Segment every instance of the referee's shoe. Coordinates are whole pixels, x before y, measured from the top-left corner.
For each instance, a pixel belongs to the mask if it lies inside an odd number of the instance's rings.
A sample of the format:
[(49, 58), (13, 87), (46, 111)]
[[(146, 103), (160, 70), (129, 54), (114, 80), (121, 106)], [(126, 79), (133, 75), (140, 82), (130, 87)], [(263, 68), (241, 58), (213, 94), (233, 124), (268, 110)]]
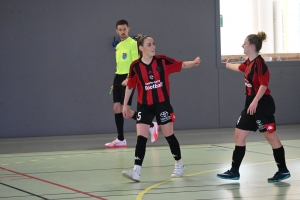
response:
[(268, 179), (269, 184), (270, 183), (274, 182), (278, 182), (286, 179), (290, 177), (291, 176), (289, 171), (283, 172), (278, 171), (278, 172), (275, 173), (273, 177)]
[(217, 174), (217, 177), (222, 179), (231, 180), (239, 180), (240, 176), (239, 172), (234, 172), (230, 170), (227, 171), (221, 174)]

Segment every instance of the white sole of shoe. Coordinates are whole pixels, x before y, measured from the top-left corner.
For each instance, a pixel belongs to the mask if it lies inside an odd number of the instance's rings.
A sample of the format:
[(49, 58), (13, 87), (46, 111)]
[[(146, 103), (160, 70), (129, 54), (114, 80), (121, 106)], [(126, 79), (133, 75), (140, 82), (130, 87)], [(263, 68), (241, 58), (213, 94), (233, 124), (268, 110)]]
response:
[(128, 145), (125, 145), (121, 146), (104, 146), (107, 148), (126, 148), (127, 146)]
[(134, 179), (130, 176), (125, 173), (122, 173), (123, 177), (124, 177), (131, 180), (136, 182), (140, 182), (140, 180)]
[(186, 170), (184, 167), (183, 173), (180, 175), (173, 175), (172, 173), (171, 178), (178, 178), (182, 177)]

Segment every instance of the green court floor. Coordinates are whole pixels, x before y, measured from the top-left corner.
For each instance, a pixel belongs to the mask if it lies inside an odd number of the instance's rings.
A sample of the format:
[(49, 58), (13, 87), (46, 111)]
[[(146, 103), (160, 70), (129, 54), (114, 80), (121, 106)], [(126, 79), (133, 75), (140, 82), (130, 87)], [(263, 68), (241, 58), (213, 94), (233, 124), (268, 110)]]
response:
[(133, 168), (134, 148), (79, 150), (44, 152), (0, 154), (0, 199), (19, 200), (52, 199), (52, 200), (75, 199), (143, 200), (177, 200), (216, 199), (221, 200), (230, 199), (256, 200), (261, 199), (265, 200), (300, 199), (300, 140), (282, 140), (286, 154), (287, 165), (291, 173), (291, 178), (278, 183), (268, 183), (267, 178), (272, 177), (277, 170), (273, 157), (271, 147), (261, 137), (262, 141), (247, 142), (247, 151), (240, 170), (241, 177), (239, 181), (229, 181), (218, 179), (215, 174), (229, 170), (234, 143), (201, 144), (197, 145), (181, 145), (183, 161), (187, 169), (184, 177), (175, 179), (170, 178), (174, 165), (174, 161), (168, 146), (148, 146), (141, 173), (141, 183), (136, 183), (122, 177), (121, 170)]

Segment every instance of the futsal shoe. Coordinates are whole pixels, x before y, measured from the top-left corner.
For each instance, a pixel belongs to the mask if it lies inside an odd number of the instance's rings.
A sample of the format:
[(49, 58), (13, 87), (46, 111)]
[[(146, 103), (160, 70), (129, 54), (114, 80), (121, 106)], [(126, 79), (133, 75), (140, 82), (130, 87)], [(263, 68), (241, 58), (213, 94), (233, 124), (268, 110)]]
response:
[(116, 139), (113, 141), (105, 144), (106, 149), (107, 148), (116, 148), (127, 147), (127, 143), (125, 138), (123, 141)]
[(158, 140), (159, 134), (158, 136), (159, 124), (158, 126), (157, 122), (152, 122), (154, 126), (152, 128), (151, 126), (149, 130), (150, 132), (151, 138), (151, 142), (154, 143)]
[(273, 177), (268, 179), (269, 184), (270, 183), (275, 182), (279, 182), (283, 180), (287, 179), (291, 176), (289, 171), (285, 172), (278, 172), (280, 171), (276, 172), (274, 176)]
[(184, 173), (186, 169), (185, 168), (183, 164), (178, 164), (176, 163), (172, 174), (171, 175), (172, 178), (177, 178), (182, 177), (182, 176)]
[(239, 172), (235, 173), (229, 170), (221, 174), (217, 174), (217, 177), (222, 179), (231, 180), (239, 180), (240, 176)]
[(136, 171), (132, 169), (133, 170), (123, 171), (122, 172), (123, 177), (127, 178), (128, 179), (132, 180), (136, 182), (140, 182), (140, 176)]

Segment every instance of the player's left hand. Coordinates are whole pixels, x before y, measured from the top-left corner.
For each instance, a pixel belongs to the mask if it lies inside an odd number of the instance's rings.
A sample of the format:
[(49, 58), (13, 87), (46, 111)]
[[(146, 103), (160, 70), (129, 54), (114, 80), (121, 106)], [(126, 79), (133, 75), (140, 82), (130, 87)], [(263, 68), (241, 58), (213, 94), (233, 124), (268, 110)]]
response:
[(252, 114), (256, 113), (256, 110), (258, 103), (257, 101), (253, 100), (251, 104), (250, 105), (247, 110), (247, 114), (254, 115)]
[(127, 78), (120, 84), (123, 86), (127, 86), (128, 78)]

